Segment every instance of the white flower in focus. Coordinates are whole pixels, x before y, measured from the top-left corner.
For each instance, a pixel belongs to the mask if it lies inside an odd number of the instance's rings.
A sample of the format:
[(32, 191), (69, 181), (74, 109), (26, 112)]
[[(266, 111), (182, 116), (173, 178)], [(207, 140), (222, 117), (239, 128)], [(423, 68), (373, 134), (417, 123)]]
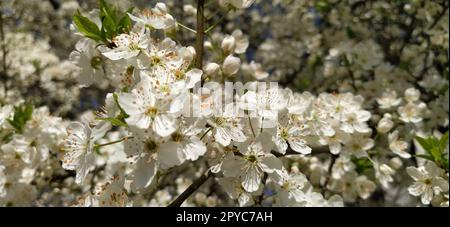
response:
[(147, 26), (154, 29), (160, 29), (164, 30), (169, 29), (175, 26), (176, 23), (174, 18), (169, 14), (168, 15), (167, 6), (163, 3), (157, 3), (155, 7), (155, 8), (148, 10), (150, 9), (145, 9), (140, 12), (137, 16), (131, 15), (133, 14), (128, 13), (130, 19), (142, 25)]
[(77, 79), (79, 84), (83, 87), (87, 87), (91, 85), (95, 82), (98, 82), (102, 79), (104, 79), (104, 73), (103, 64), (104, 58), (103, 60), (101, 54), (95, 47), (95, 42), (89, 39), (83, 39), (76, 43), (75, 50), (70, 55), (70, 60), (81, 70)]
[(289, 174), (284, 168), (281, 170), (276, 170), (271, 176), (275, 182), (277, 186), (278, 192), (277, 196), (280, 200), (282, 206), (293, 206), (297, 203), (305, 202), (306, 196), (303, 189), (308, 181), (305, 175), (301, 173), (293, 173)]
[(441, 177), (444, 171), (438, 167), (433, 162), (429, 162), (424, 166), (418, 168), (414, 167), (407, 167), (407, 172), (415, 181), (408, 189), (410, 194), (417, 197), (421, 195), (421, 202), (426, 205), (430, 204), (431, 201), (436, 194), (440, 192), (445, 192), (449, 190), (449, 186), (448, 181)]
[(207, 149), (204, 143), (200, 139), (197, 135), (201, 132), (202, 129), (196, 128), (194, 124), (190, 125), (182, 124), (185, 126), (180, 126), (180, 129), (171, 134), (171, 140), (166, 143), (167, 146), (176, 147), (179, 153), (183, 154), (183, 160), (197, 161), (197, 160), (206, 153)]
[(76, 170), (76, 184), (82, 184), (90, 169), (94, 165), (95, 157), (93, 149), (96, 141), (102, 138), (105, 133), (105, 129), (99, 125), (91, 129), (88, 125), (77, 122), (72, 122), (67, 129), (68, 136), (66, 140), (63, 148), (65, 152), (64, 156), (62, 160), (62, 168), (69, 170)]
[(145, 35), (145, 30), (141, 29), (140, 33), (131, 32), (128, 34), (122, 34), (115, 37), (114, 36), (113, 43), (117, 46), (113, 49), (109, 49), (101, 54), (112, 60), (115, 61), (122, 59), (129, 59), (138, 56), (142, 50), (146, 49), (149, 43), (148, 39)]
[(157, 173), (158, 169), (165, 170), (178, 165), (182, 164), (184, 156), (178, 148), (177, 143), (166, 143), (166, 140), (149, 130), (142, 130), (138, 128), (131, 128), (133, 134), (133, 138), (126, 140), (124, 151), (130, 157), (134, 157), (136, 161), (133, 166), (133, 170), (130, 174), (130, 179), (132, 179), (131, 188), (134, 192), (135, 191), (148, 187), (152, 182)]
[[(175, 127), (176, 119), (174, 115), (169, 112), (176, 109), (177, 113), (181, 107), (172, 108), (172, 103), (170, 99), (161, 99), (157, 98), (151, 86), (151, 83), (147, 77), (143, 77), (140, 83), (136, 85), (135, 89), (133, 89), (131, 93), (124, 93), (120, 94), (118, 99), (121, 106), (130, 116), (126, 120), (127, 124), (143, 129), (147, 129), (151, 126), (152, 130), (162, 137), (168, 136), (173, 133), (176, 129)], [(173, 102), (174, 103), (178, 104), (177, 102)]]
[(227, 178), (222, 178), (218, 179), (218, 182), (231, 199), (238, 200), (239, 206), (242, 207), (248, 207), (254, 205), (255, 202), (253, 196), (261, 194), (263, 188), (261, 187), (255, 192), (250, 193), (246, 191), (245, 190), (242, 186), (241, 181), (237, 178), (233, 178), (229, 177)]
[(277, 152), (282, 153), (280, 154), (285, 154), (288, 146), (296, 152), (303, 154), (310, 154), (312, 150), (307, 144), (307, 142), (302, 138), (306, 136), (305, 130), (307, 126), (302, 124), (299, 128), (292, 122), (286, 114), (281, 114), (277, 128), (277, 133), (272, 139), (276, 146)]
[(237, 156), (231, 157), (225, 160), (222, 165), (222, 171), (226, 177), (239, 177), (243, 188), (248, 192), (254, 192), (258, 190), (261, 184), (262, 178), (265, 173), (272, 173), (276, 170), (281, 170), (282, 164), (280, 160), (269, 152), (271, 151), (265, 147), (264, 143), (268, 142), (262, 140), (267, 140), (266, 136), (261, 136), (262, 134), (256, 139), (258, 140), (254, 142), (247, 147), (240, 150), (242, 156)]

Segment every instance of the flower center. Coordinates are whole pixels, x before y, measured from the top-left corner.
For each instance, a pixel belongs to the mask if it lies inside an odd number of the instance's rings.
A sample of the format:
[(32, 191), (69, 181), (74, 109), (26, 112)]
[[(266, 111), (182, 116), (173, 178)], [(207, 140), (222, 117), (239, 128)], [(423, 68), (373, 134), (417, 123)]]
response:
[(255, 163), (257, 161), (257, 157), (254, 155), (250, 155), (246, 157), (247, 161), (252, 162), (250, 163)]
[(151, 140), (147, 140), (145, 143), (145, 147), (148, 152), (151, 153), (155, 153), (158, 148), (158, 144), (155, 141)]
[(150, 61), (150, 65), (153, 66), (159, 65), (162, 61), (161, 58), (157, 57), (159, 56), (155, 56), (151, 58)]
[(172, 140), (176, 142), (180, 142), (183, 141), (183, 137), (184, 139), (183, 135), (177, 132), (173, 133), (171, 136)]
[(225, 121), (225, 119), (220, 117), (216, 117), (215, 119), (214, 117), (214, 123), (215, 123), (219, 126), (221, 126)]
[(175, 73), (175, 77), (177, 80), (181, 80), (185, 79), (185, 73), (181, 71), (176, 71)]
[(97, 56), (96, 56), (92, 58), (90, 62), (92, 68), (96, 69), (100, 69), (99, 68), (102, 63), (102, 61), (101, 57)]
[(147, 110), (146, 115), (152, 118), (155, 118), (158, 112), (158, 109), (155, 107), (151, 107)]

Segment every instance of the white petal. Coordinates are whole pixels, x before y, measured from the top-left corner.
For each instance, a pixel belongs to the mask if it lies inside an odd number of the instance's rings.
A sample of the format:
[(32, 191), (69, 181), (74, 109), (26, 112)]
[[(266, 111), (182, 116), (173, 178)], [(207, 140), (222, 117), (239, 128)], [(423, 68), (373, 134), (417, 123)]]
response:
[(170, 115), (166, 115), (165, 114), (161, 115), (158, 115), (152, 125), (152, 129), (159, 135), (163, 137), (169, 136), (170, 135), (174, 132), (176, 131), (175, 119), (173, 119)]
[(183, 148), (183, 152), (187, 160), (195, 161), (198, 160), (199, 157), (204, 155), (206, 153), (207, 149), (203, 142), (198, 138), (198, 137), (194, 136), (190, 138), (187, 144), (185, 144)]
[(408, 174), (415, 180), (417, 180), (415, 181), (421, 180), (425, 178), (424, 174), (417, 168), (413, 167), (407, 167), (407, 169), (406, 169)]
[(223, 161), (222, 168), (223, 174), (227, 177), (236, 177), (240, 175), (242, 170), (242, 168), (245, 163), (243, 160), (237, 157), (228, 157)]
[(282, 167), (282, 162), (276, 157), (272, 155), (268, 155), (264, 157), (263, 157), (261, 161), (260, 166), (262, 170), (263, 171), (267, 173), (272, 173), (276, 170), (281, 170), (283, 166)]
[(136, 167), (133, 171), (132, 174), (134, 178), (134, 180), (132, 183), (131, 187), (132, 187), (134, 191), (148, 187), (151, 183), (157, 171), (157, 167), (156, 162), (152, 159), (149, 163), (147, 160), (148, 157), (143, 157), (136, 163)]
[(161, 145), (159, 151), (158, 155), (158, 160), (160, 163), (160, 167), (163, 169), (168, 169), (175, 166), (182, 164), (182, 154), (180, 150), (179, 149), (179, 145), (175, 142), (168, 142), (166, 143)]
[(290, 146), (293, 150), (302, 154), (310, 154), (312, 150), (309, 146), (306, 145), (306, 141), (297, 138), (293, 138), (289, 140), (289, 142)]
[(193, 69), (186, 73), (187, 81), (187, 88), (190, 89), (194, 87), (199, 81), (200, 83), (201, 78), (203, 74), (203, 71), (198, 69)]
[(242, 181), (242, 185), (244, 189), (248, 192), (256, 192), (260, 186), (261, 182), (261, 174), (258, 170), (256, 166), (251, 166), (253, 167), (248, 168), (248, 170), (244, 173)]

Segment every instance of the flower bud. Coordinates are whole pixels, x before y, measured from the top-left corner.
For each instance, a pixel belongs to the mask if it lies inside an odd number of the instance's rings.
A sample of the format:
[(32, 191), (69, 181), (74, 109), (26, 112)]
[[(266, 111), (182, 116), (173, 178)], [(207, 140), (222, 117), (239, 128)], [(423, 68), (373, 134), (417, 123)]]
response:
[(403, 166), (403, 162), (399, 157), (395, 157), (393, 158), (389, 161), (389, 165), (394, 169), (399, 169)]
[(223, 51), (227, 54), (233, 53), (235, 49), (236, 45), (236, 39), (232, 36), (226, 36), (222, 42), (221, 47)]
[(209, 76), (217, 74), (219, 72), (220, 66), (216, 63), (208, 63), (204, 68), (203, 70), (205, 74)]
[(167, 11), (167, 6), (163, 3), (157, 3), (155, 7), (156, 8), (154, 9), (159, 11), (159, 13), (163, 14), (167, 14), (168, 10)]
[(378, 132), (383, 133), (383, 134), (388, 132), (393, 128), (394, 124), (394, 122), (392, 120), (392, 116), (389, 114), (385, 114), (382, 119), (378, 122), (378, 124), (377, 128)]
[(240, 58), (235, 57), (231, 55), (224, 60), (224, 62), (222, 68), (223, 71), (226, 76), (231, 76), (235, 74), (239, 71), (241, 63), (241, 62)]

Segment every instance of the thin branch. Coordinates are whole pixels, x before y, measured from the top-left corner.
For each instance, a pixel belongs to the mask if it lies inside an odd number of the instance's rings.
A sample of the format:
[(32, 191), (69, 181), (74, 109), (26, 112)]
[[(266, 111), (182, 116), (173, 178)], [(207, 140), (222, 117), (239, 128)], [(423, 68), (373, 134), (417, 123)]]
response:
[(323, 194), (327, 188), (328, 185), (332, 176), (332, 169), (335, 163), (338, 156), (331, 154), (331, 158), (330, 163), (328, 167), (328, 175), (325, 180), (324, 185), (323, 183), (322, 194)]
[(170, 204), (169, 203), (168, 207), (180, 207), (183, 203), (186, 200), (196, 191), (212, 176), (213, 176), (213, 172), (212, 174), (209, 169), (208, 171), (195, 181), (180, 195)]

